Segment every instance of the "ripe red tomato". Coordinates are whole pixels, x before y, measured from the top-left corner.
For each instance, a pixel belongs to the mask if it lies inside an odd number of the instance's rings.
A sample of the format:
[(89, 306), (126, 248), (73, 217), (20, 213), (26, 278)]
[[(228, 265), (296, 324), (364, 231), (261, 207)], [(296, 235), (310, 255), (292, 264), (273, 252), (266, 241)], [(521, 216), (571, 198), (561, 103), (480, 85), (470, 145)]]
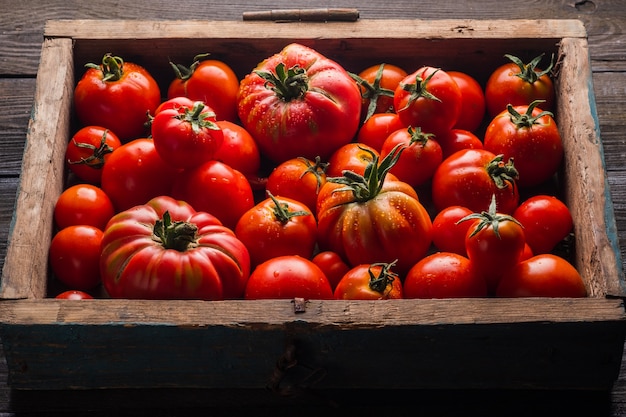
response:
[(342, 146), (333, 153), (328, 160), (328, 164), (326, 170), (327, 177), (342, 177), (344, 169), (358, 174), (363, 175), (366, 167), (380, 156), (378, 151), (371, 147), (357, 142), (352, 142)]
[(312, 211), (302, 203), (286, 197), (275, 197), (269, 192), (269, 197), (257, 204), (241, 216), (234, 230), (237, 236), (246, 246), (250, 254), (252, 265), (255, 266), (271, 258), (286, 255), (298, 255), (310, 259), (313, 255), (317, 239), (317, 223)]
[(200, 101), (194, 102), (190, 101), (187, 105), (180, 105), (180, 99), (176, 99), (174, 106), (162, 108), (154, 117), (151, 122), (151, 133), (156, 151), (163, 160), (174, 167), (183, 169), (196, 167), (212, 159), (222, 144), (224, 139), (223, 132), (216, 122), (215, 114), (212, 109)]
[(556, 174), (562, 161), (564, 152), (560, 133), (551, 113), (543, 111), (536, 106), (542, 104), (536, 101), (528, 105), (510, 107), (495, 117), (488, 126), (484, 136), (484, 148), (496, 154), (502, 154), (506, 160), (513, 157), (519, 176), (517, 183), (520, 187), (529, 187), (542, 184)]
[(320, 268), (308, 259), (292, 255), (287, 255), (269, 259), (255, 268), (251, 274), (245, 290), (245, 299), (291, 299), (295, 298), (316, 299), (333, 299), (333, 293), (328, 280)]
[(247, 176), (253, 177), (258, 175), (261, 164), (260, 156), (260, 152), (256, 143), (250, 134), (242, 126), (226, 120), (218, 120), (216, 123), (223, 133), (223, 143), (214, 155), (214, 159), (223, 162)]
[(460, 255), (467, 256), (467, 252), (465, 246), (465, 238), (470, 227), (474, 223), (470, 221), (458, 222), (467, 216), (473, 214), (472, 210), (461, 206), (449, 206), (438, 212), (433, 220), (433, 243), (437, 249), (443, 252), (449, 252), (456, 253)]
[(355, 141), (368, 146), (379, 152), (386, 138), (392, 133), (398, 130), (406, 127), (400, 120), (399, 116), (395, 113), (375, 113), (361, 125)]
[(490, 75), (485, 87), (485, 98), (489, 116), (493, 117), (505, 110), (509, 104), (513, 106), (527, 105), (536, 100), (545, 100), (543, 108), (548, 111), (552, 111), (555, 95), (554, 86), (550, 76), (553, 66), (552, 62), (544, 71), (537, 66), (543, 57), (543, 53), (526, 64), (520, 58), (510, 55), (504, 55), (512, 61), (499, 67)]
[(333, 290), (334, 290), (341, 279), (350, 269), (350, 268), (337, 253), (330, 251), (323, 251), (318, 253), (312, 258), (312, 262), (316, 264), (324, 273), (328, 280)]
[(254, 206), (254, 197), (252, 189), (247, 179), (242, 173), (219, 161), (213, 160), (192, 169), (184, 171), (177, 175), (169, 193), (174, 198), (185, 201), (192, 205), (196, 210), (208, 212), (215, 216), (227, 227), (234, 230), (238, 221), (243, 214)]
[(483, 89), (479, 82), (469, 74), (458, 71), (448, 71), (448, 75), (452, 77), (461, 91), (462, 100), (461, 109), (457, 121), (453, 127), (457, 129), (461, 129), (473, 132), (477, 131), (481, 125), (485, 116), (486, 106), (486, 101)]
[(436, 209), (440, 211), (447, 207), (458, 205), (466, 207), (475, 212), (487, 211), (493, 195), (496, 194), (497, 206), (500, 212), (509, 214), (513, 212), (519, 203), (519, 192), (515, 182), (517, 172), (511, 161), (506, 162), (500, 157), (484, 149), (464, 149), (453, 154), (444, 160), (436, 170), (432, 180), (432, 199)]
[(104, 232), (102, 240), (102, 254), (100, 258), (100, 268), (104, 286), (109, 295), (114, 298), (172, 299), (198, 299), (217, 300), (242, 297), (250, 271), (250, 261), (247, 249), (231, 230), (221, 225), (220, 221), (210, 213), (196, 211), (187, 203), (165, 196), (159, 196), (144, 204), (122, 212), (113, 217)]
[(193, 62), (188, 68), (178, 64), (170, 63), (175, 73), (175, 79), (171, 81), (166, 94), (169, 99), (179, 96), (187, 97), (194, 101), (202, 101), (215, 111), (217, 120), (225, 120), (233, 122), (237, 121), (237, 95), (239, 87), (239, 79), (231, 67), (223, 61), (213, 59), (201, 61), (209, 54), (200, 54), (195, 57)]
[(324, 161), (339, 147), (351, 141), (357, 132), (360, 123), (361, 95), (358, 86), (343, 67), (312, 49), (293, 42), (280, 52), (266, 59), (241, 81), (238, 96), (238, 114), (243, 125), (255, 139), (262, 153), (276, 164), (298, 156), (313, 159), (318, 156)]
[(434, 138), (439, 144), (442, 150), (443, 158), (444, 160), (454, 153), (463, 149), (484, 149), (483, 143), (480, 138), (470, 131), (456, 128), (443, 133), (441, 133)]
[(69, 170), (75, 174), (81, 180), (93, 184), (100, 184), (103, 167), (110, 154), (121, 145), (119, 138), (110, 130), (97, 126), (87, 126), (82, 128), (75, 133), (70, 141), (66, 150), (66, 160)]
[(539, 254), (551, 252), (555, 246), (569, 235), (573, 228), (573, 219), (568, 207), (560, 200), (554, 196), (546, 195), (535, 195), (522, 202), (512, 215), (523, 225), (526, 241), (534, 254)]
[(396, 88), (394, 96), (394, 106), (396, 112), (405, 126), (419, 127), (425, 132), (437, 135), (450, 129), (456, 124), (461, 109), (462, 99), (461, 91), (454, 80), (443, 70), (427, 66), (424, 66), (406, 77)]
[(96, 287), (101, 281), (99, 266), (100, 254), (100, 247), (104, 233), (96, 227), (85, 225), (74, 225), (63, 229), (56, 233), (52, 239), (49, 250), (49, 258), (50, 266), (55, 277), (62, 283), (71, 289), (87, 291)]
[(55, 296), (56, 300), (57, 299), (80, 300), (93, 299), (94, 297), (87, 293), (83, 291), (75, 290), (69, 290), (61, 293)]
[(278, 196), (287, 197), (302, 203), (307, 207), (315, 214), (316, 205), (318, 194), (321, 188), (326, 182), (326, 171), (328, 163), (323, 162), (318, 158), (314, 161), (301, 157), (285, 161), (274, 168), (268, 177), (266, 185), (266, 190), (272, 194)]
[(584, 282), (578, 271), (567, 260), (552, 254), (540, 254), (519, 263), (502, 278), (496, 292), (496, 296), (501, 297), (573, 297), (578, 298), (587, 296), (587, 290)]
[(94, 185), (88, 184), (76, 184), (64, 190), (60, 195), (55, 204), (54, 211), (54, 219), (58, 228), (62, 229), (72, 225), (90, 225), (103, 231), (110, 218), (116, 213), (112, 202), (108, 195), (100, 188)]
[(178, 171), (164, 161), (158, 154), (151, 139), (139, 138), (124, 144), (112, 153), (103, 169), (101, 187), (110, 198), (114, 205), (116, 211), (121, 211), (137, 205), (144, 204), (152, 198), (157, 196), (169, 194), (175, 176)]
[(392, 270), (395, 263), (382, 263), (358, 265), (348, 271), (339, 282), (334, 292), (334, 298), (342, 300), (374, 300), (397, 299), (403, 298), (403, 285), (397, 274)]
[(382, 63), (383, 64), (370, 66), (363, 70), (357, 75), (351, 74), (361, 89), (362, 101), (362, 117), (365, 122), (373, 115), (379, 113), (383, 113), (394, 112), (394, 93), (400, 82), (403, 81), (408, 74), (404, 69), (392, 64)]
[(438, 166), (440, 165), (443, 159), (441, 147), (437, 141), (431, 138), (432, 134), (422, 132), (419, 128), (413, 128), (409, 127), (398, 130), (392, 133), (385, 141), (381, 149), (380, 156), (383, 158), (390, 154), (398, 144), (406, 146), (399, 158), (390, 171), (393, 174), (400, 180), (405, 182), (414, 187), (418, 187), (429, 182)]
[(115, 133), (123, 142), (143, 136), (146, 132), (145, 125), (148, 113), (153, 114), (161, 101), (161, 94), (158, 84), (149, 72), (139, 65), (129, 62), (124, 62), (122, 58), (106, 54), (103, 58), (101, 64), (86, 64), (88, 68), (77, 84), (74, 91), (74, 105), (78, 119), (83, 126), (95, 125), (109, 129)]
[(422, 299), (441, 298), (475, 298), (488, 296), (485, 280), (475, 272), (469, 259), (456, 253), (438, 252), (425, 257), (415, 264), (406, 275), (403, 288), (404, 298), (418, 298)]

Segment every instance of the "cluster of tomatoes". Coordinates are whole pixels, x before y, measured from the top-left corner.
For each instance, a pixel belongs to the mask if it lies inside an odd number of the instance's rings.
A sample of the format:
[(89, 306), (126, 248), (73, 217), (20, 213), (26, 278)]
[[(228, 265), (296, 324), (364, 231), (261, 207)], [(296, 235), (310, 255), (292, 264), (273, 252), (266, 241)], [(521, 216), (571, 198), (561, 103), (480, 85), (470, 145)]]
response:
[[(359, 299), (544, 296), (582, 297), (587, 294), (582, 278), (567, 260), (550, 252), (572, 232), (572, 217), (566, 205), (554, 195), (530, 192), (555, 179), (563, 158), (563, 145), (553, 116), (554, 90), (549, 70), (538, 69), (541, 56), (526, 64), (516, 57), (493, 72), (484, 88), (467, 73), (425, 66), (411, 73), (388, 62), (353, 73), (312, 48), (294, 43), (266, 59), (240, 80), (226, 63), (199, 55), (189, 67), (171, 63), (175, 74), (163, 99), (158, 85), (147, 69), (107, 53), (100, 64), (90, 64), (74, 90), (75, 111), (81, 126), (68, 143), (66, 158), (73, 181), (56, 202), (54, 217), (58, 230), (51, 243), (49, 258), (54, 277), (70, 289), (57, 297), (89, 298), (101, 286), (108, 297), (160, 299), (187, 298), (214, 300), (245, 298)], [(479, 139), (486, 116), (490, 121)]]

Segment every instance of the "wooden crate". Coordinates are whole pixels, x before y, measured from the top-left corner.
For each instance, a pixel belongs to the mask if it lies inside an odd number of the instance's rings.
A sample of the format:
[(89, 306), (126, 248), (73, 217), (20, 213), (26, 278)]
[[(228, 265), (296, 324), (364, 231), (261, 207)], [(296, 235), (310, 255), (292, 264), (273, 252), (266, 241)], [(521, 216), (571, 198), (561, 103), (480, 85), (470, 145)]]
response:
[[(626, 317), (621, 297), (626, 293), (595, 108), (585, 28), (576, 20), (440, 20), (362, 20), (355, 22), (282, 23), (243, 21), (48, 21), (45, 30), (34, 106), (29, 128), (16, 207), (0, 289), (0, 333), (7, 359), (11, 386), (18, 389), (184, 387), (280, 390), (287, 386), (307, 386), (319, 389), (461, 389), (470, 388), (609, 389), (618, 375), (626, 331)], [(148, 67), (163, 86), (173, 77), (167, 60), (186, 63), (196, 54), (207, 51), (232, 65), (241, 77), (259, 62), (293, 40), (311, 46), (354, 71), (374, 63), (389, 62), (413, 69), (424, 64), (467, 71), (483, 82), (489, 71), (505, 61), (503, 55), (510, 52), (527, 60), (541, 53), (558, 56), (558, 120), (565, 145), (564, 194), (575, 221), (575, 264), (586, 281), (590, 296), (584, 299), (484, 299), (364, 301), (307, 301), (305, 312), (295, 312), (293, 300), (247, 301), (137, 301), (103, 299), (81, 302), (45, 298), (48, 274), (47, 252), (53, 229), (51, 212), (65, 180), (63, 155), (72, 127), (72, 90), (86, 62), (97, 62), (108, 51)]]

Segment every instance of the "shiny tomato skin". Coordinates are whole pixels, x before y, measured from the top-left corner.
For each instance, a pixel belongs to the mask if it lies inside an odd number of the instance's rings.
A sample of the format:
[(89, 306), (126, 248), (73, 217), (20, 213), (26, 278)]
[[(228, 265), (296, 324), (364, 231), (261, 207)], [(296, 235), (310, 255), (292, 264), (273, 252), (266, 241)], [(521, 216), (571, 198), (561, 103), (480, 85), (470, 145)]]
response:
[(102, 281), (99, 268), (100, 247), (104, 233), (96, 227), (84, 225), (73, 225), (60, 230), (53, 236), (49, 250), (49, 258), (50, 266), (55, 277), (68, 288), (76, 290), (87, 291), (96, 287)]
[[(351, 268), (342, 278), (339, 282), (334, 291), (334, 298), (340, 300), (376, 300), (399, 299), (403, 299), (403, 284), (397, 275), (385, 278), (385, 272), (383, 272), (383, 266), (379, 264), (363, 264)], [(381, 292), (370, 285), (372, 279), (384, 279), (386, 283)]]
[(249, 300), (254, 299), (291, 299), (298, 298), (324, 300), (333, 299), (333, 293), (328, 280), (321, 269), (310, 260), (297, 256), (287, 255), (269, 259), (256, 267), (251, 274), (246, 286), (244, 298)]
[(460, 220), (469, 215), (473, 214), (472, 210), (462, 206), (449, 206), (437, 213), (433, 220), (433, 244), (439, 251), (456, 253), (463, 256), (467, 256), (465, 244), (465, 239), (468, 230), (472, 225), (473, 221), (466, 221), (460, 222)]
[[(396, 65), (387, 63), (383, 63), (367, 67), (358, 74), (358, 77), (366, 82), (371, 87), (390, 91), (389, 95), (380, 94), (380, 91), (375, 91), (373, 95), (377, 95), (376, 100), (376, 106), (374, 107), (373, 114), (377, 114), (394, 112), (394, 100), (393, 93), (396, 89), (401, 81), (405, 79), (408, 74), (404, 69)], [(371, 100), (368, 95), (368, 90), (364, 85), (360, 85), (361, 91), (363, 96), (362, 105), (362, 114), (363, 120), (368, 120), (367, 115)]]
[[(238, 114), (242, 124), (256, 140), (262, 153), (276, 164), (292, 158), (301, 156), (310, 159), (320, 158), (325, 161), (336, 149), (352, 140), (359, 128), (361, 107), (361, 96), (359, 88), (349, 74), (342, 66), (310, 48), (296, 43), (288, 45), (280, 52), (266, 59), (241, 81), (238, 96)], [(293, 85), (288, 94), (278, 94), (272, 87), (277, 81), (268, 83), (258, 72), (267, 75), (274, 74), (283, 65), (285, 71), (305, 71), (295, 77), (301, 81)]]
[(238, 124), (225, 120), (218, 120), (216, 123), (223, 133), (223, 143), (214, 155), (214, 159), (223, 162), (247, 176), (254, 176), (258, 174), (261, 165), (260, 152), (256, 143), (248, 131)]
[(318, 253), (312, 258), (312, 262), (314, 263), (323, 271), (329, 282), (333, 291), (341, 279), (350, 269), (346, 262), (336, 253), (332, 251), (323, 251)]
[(365, 145), (369, 146), (379, 152), (380, 151), (385, 140), (390, 134), (405, 127), (396, 113), (375, 113), (361, 125), (357, 134), (355, 142), (361, 143)]
[(486, 102), (483, 88), (475, 78), (465, 72), (457, 71), (446, 71), (452, 77), (461, 91), (462, 101), (460, 113), (453, 128), (466, 130), (472, 132), (476, 132), (481, 125), (485, 116), (486, 110)]
[(151, 139), (145, 138), (139, 138), (124, 144), (112, 153), (103, 169), (101, 187), (113, 202), (116, 211), (122, 211), (137, 205), (144, 204), (152, 198), (169, 194), (175, 176), (178, 171), (165, 162), (158, 154)]
[(99, 126), (85, 126), (76, 132), (68, 144), (65, 155), (68, 168), (72, 172), (81, 180), (89, 183), (99, 185), (101, 181), (102, 169), (110, 155), (114, 150), (121, 146), (119, 138), (111, 131)]
[(512, 215), (523, 225), (527, 243), (535, 254), (549, 253), (564, 239), (570, 234), (573, 228), (573, 219), (568, 207), (561, 200), (554, 196), (544, 194), (532, 196), (522, 202)]
[(79, 300), (84, 300), (93, 299), (94, 297), (87, 293), (83, 291), (77, 290), (69, 290), (61, 293), (55, 296), (56, 299)]
[(371, 147), (357, 142), (352, 142), (342, 146), (333, 153), (328, 160), (328, 165), (326, 169), (326, 173), (327, 177), (340, 177), (345, 169), (362, 175), (367, 165), (373, 161), (375, 157), (381, 156), (378, 151)]
[(174, 182), (169, 193), (173, 197), (187, 202), (193, 206), (196, 210), (210, 213), (215, 216), (227, 227), (234, 230), (238, 221), (243, 214), (254, 206), (254, 195), (250, 184), (247, 179), (242, 173), (219, 161), (213, 160), (192, 169), (183, 171), (175, 177)]
[[(141, 66), (131, 62), (124, 62), (118, 57), (112, 57), (107, 54), (98, 68), (88, 68), (77, 84), (74, 91), (74, 105), (78, 119), (83, 126), (96, 125), (109, 129), (118, 136), (122, 143), (146, 135), (146, 130), (144, 125), (147, 121), (147, 113), (153, 114), (161, 101), (161, 94), (158, 84), (149, 72)], [(111, 66), (121, 66), (121, 74), (113, 79), (105, 80), (106, 74)]]
[(407, 274), (403, 285), (404, 298), (434, 299), (449, 298), (476, 298), (488, 296), (486, 282), (475, 272), (469, 259), (456, 253), (438, 252), (425, 257), (414, 265)]
[(239, 87), (239, 80), (236, 74), (228, 64), (220, 60), (210, 59), (202, 61), (197, 61), (188, 68), (189, 73), (178, 76), (170, 82), (167, 92), (168, 99), (180, 96), (187, 97), (194, 101), (202, 101), (214, 110), (217, 120), (226, 120), (232, 122), (237, 122), (237, 95)]
[(96, 186), (89, 184), (76, 184), (65, 189), (58, 198), (54, 208), (54, 218), (56, 226), (60, 229), (73, 225), (89, 225), (97, 228), (103, 230), (111, 217), (115, 214), (115, 210), (112, 201), (102, 189)]
[(326, 182), (327, 175), (326, 174), (327, 164), (318, 160), (314, 161), (303, 157), (299, 157), (285, 161), (274, 168), (270, 173), (267, 179), (266, 190), (275, 196), (287, 197), (302, 203), (315, 214), (316, 203), (319, 191)]
[[(230, 229), (224, 227), (216, 217), (208, 213), (196, 211), (188, 203), (165, 196), (159, 196), (143, 204), (117, 214), (112, 218), (104, 232), (100, 265), (103, 283), (108, 295), (115, 298), (168, 299), (196, 299), (217, 300), (238, 298), (242, 296), (250, 270), (249, 254), (246, 248)], [(172, 228), (167, 226), (166, 213), (170, 216)]]
[(443, 159), (445, 159), (457, 151), (465, 149), (482, 149), (484, 148), (482, 140), (480, 138), (470, 131), (462, 129), (455, 128), (436, 136), (435, 139), (441, 147), (443, 156)]
[(579, 298), (586, 297), (588, 293), (584, 282), (578, 271), (571, 264), (561, 257), (551, 254), (539, 254), (519, 263), (502, 278), (496, 292), (496, 297), (558, 297)]

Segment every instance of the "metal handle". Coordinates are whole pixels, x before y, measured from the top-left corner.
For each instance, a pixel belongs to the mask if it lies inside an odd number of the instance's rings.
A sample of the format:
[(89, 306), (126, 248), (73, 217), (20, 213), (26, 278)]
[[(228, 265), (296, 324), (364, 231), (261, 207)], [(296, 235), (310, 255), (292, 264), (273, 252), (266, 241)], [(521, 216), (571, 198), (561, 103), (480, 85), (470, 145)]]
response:
[(350, 8), (317, 8), (313, 9), (281, 9), (265, 11), (243, 12), (243, 20), (249, 21), (250, 20), (277, 21), (283, 22), (296, 21), (356, 21), (359, 17), (359, 13), (358, 9)]

